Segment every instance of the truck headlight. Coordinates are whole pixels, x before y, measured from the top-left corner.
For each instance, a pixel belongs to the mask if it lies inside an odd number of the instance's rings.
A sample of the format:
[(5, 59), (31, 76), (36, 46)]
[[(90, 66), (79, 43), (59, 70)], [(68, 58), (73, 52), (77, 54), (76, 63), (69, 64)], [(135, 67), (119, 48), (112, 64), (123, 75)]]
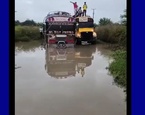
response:
[(93, 37), (97, 37), (97, 36), (96, 32), (93, 32)]
[(77, 37), (79, 37), (80, 39), (81, 35), (80, 33), (79, 33), (77, 33)]

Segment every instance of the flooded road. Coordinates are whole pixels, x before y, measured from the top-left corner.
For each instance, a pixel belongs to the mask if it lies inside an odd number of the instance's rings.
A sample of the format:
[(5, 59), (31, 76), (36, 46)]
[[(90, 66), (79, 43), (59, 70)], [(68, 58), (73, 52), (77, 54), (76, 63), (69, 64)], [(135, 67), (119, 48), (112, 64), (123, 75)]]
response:
[(64, 50), (52, 48), (48, 48), (47, 50), (42, 49), (39, 42), (33, 41), (35, 42), (21, 43), (17, 43), (15, 49), (15, 66), (20, 68), (15, 69), (15, 115), (126, 115), (126, 110), (125, 95), (122, 88), (121, 89), (114, 84), (113, 79), (106, 68), (108, 66), (112, 59), (109, 57), (110, 51), (106, 49), (101, 45), (80, 46), (75, 48), (68, 48)]

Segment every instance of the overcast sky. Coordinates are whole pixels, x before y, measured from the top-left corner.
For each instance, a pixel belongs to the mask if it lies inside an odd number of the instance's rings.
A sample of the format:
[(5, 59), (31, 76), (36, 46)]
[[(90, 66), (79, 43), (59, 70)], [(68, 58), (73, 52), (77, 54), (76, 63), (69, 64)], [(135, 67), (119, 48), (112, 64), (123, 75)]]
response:
[[(73, 11), (73, 6), (70, 2), (70, 0), (15, 0), (15, 11), (17, 11), (15, 14), (15, 20), (24, 21), (27, 19), (32, 19), (37, 22), (43, 22), (44, 17), (49, 13), (47, 12), (54, 11), (66, 11), (72, 14), (73, 14), (74, 10)], [(109, 18), (114, 22), (119, 22), (120, 20), (120, 16), (126, 8), (126, 0), (84, 0), (76, 0), (77, 4), (82, 7), (84, 2), (86, 2), (88, 6), (87, 14), (91, 16), (92, 16), (93, 11), (92, 10), (93, 8), (96, 9), (95, 12), (95, 22), (98, 23), (99, 19), (104, 17)], [(74, 0), (73, 2), (75, 2)]]

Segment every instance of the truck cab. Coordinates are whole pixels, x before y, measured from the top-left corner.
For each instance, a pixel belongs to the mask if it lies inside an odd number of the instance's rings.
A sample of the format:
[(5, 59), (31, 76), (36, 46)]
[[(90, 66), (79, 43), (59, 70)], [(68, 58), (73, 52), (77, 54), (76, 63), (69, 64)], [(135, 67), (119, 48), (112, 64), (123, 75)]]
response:
[(75, 22), (75, 38), (76, 44), (81, 44), (83, 42), (92, 43), (90, 44), (95, 44), (97, 39), (97, 33), (95, 32), (94, 21), (90, 16), (86, 16), (84, 17), (76, 17)]

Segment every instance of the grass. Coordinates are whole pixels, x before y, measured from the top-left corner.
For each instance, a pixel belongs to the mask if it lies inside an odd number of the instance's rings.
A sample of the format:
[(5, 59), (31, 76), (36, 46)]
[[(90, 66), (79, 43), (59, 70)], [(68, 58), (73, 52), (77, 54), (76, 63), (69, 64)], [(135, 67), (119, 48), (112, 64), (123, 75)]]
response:
[(126, 69), (127, 65), (126, 67), (126, 62), (127, 58), (126, 51), (122, 50), (118, 50), (114, 52), (113, 55), (114, 60), (109, 66), (109, 71), (110, 71), (114, 78), (115, 83), (119, 86), (126, 89), (127, 84), (126, 79), (127, 76), (126, 71), (127, 67)]
[(35, 26), (15, 26), (15, 39), (16, 43), (18, 41), (28, 41), (33, 40), (40, 39), (39, 27)]

